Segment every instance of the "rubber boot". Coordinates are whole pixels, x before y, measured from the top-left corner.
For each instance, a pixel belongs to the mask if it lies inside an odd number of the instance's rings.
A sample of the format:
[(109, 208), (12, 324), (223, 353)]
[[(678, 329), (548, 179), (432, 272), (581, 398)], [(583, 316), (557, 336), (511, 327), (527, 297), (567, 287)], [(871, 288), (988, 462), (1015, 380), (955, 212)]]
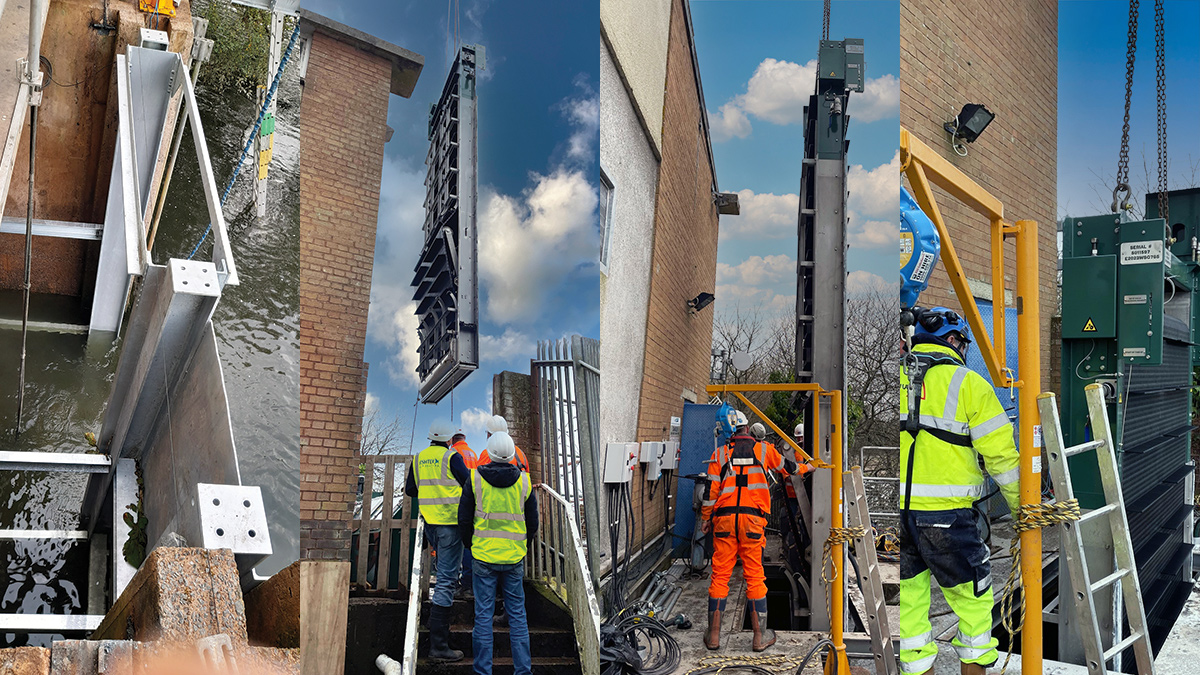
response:
[(986, 675), (986, 667), (979, 664), (960, 662), (961, 668), (961, 675)]
[(709, 618), (709, 622), (708, 627), (703, 639), (706, 648), (710, 650), (717, 650), (720, 646), (720, 632), (722, 615), (725, 604), (725, 598), (714, 598), (710, 597), (708, 610)]
[(452, 662), (462, 660), (464, 656), (463, 651), (450, 649), (449, 644), (450, 614), (450, 607), (444, 607), (437, 605), (432, 605), (430, 610), (429, 627), (431, 648), (429, 655), (430, 661), (441, 662)]
[(755, 653), (763, 651), (776, 643), (776, 636), (774, 631), (766, 627), (767, 622), (766, 599), (762, 598), (750, 602), (748, 607), (750, 611), (751, 627), (753, 631), (753, 637), (752, 648)]

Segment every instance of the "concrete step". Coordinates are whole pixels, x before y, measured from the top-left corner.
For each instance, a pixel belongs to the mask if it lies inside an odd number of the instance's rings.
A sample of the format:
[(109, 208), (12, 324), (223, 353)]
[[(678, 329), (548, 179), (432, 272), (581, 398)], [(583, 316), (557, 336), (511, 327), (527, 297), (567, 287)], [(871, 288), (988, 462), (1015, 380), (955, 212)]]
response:
[[(573, 628), (558, 628), (537, 627), (530, 629), (530, 641), (531, 653), (543, 657), (564, 657), (575, 659), (578, 655)], [(472, 654), (472, 624), (464, 623), (451, 625), (450, 644), (452, 648), (461, 650), (468, 655)], [(496, 656), (511, 657), (510, 631), (508, 626), (493, 625), (493, 648)], [(418, 654), (427, 654), (429, 647), (429, 637), (427, 629), (421, 627), (418, 639)]]
[[(551, 658), (536, 656), (532, 659), (532, 671), (538, 675), (582, 675), (582, 669), (577, 660), (568, 658)], [(450, 663), (434, 663), (424, 659), (418, 659), (417, 670), (422, 675), (473, 675), (473, 660), (468, 656), (461, 661)], [(514, 671), (511, 657), (495, 657), (493, 661), (492, 675), (512, 675)]]

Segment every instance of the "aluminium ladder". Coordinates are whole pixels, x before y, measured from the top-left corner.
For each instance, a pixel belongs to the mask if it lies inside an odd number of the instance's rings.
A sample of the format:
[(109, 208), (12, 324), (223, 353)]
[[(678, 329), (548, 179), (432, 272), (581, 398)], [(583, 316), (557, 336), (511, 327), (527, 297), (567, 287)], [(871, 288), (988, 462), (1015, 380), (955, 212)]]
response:
[[(1038, 396), (1039, 413), (1043, 424), (1047, 457), (1057, 501), (1075, 498), (1066, 461), (1069, 457), (1095, 449), (1106, 504), (1082, 515), (1078, 522), (1064, 522), (1062, 548), (1068, 564), (1071, 583), (1082, 606), (1078, 619), (1089, 675), (1107, 675), (1107, 662), (1130, 647), (1134, 650), (1139, 675), (1154, 675), (1153, 659), (1123, 495), (1117, 471), (1116, 458), (1102, 385), (1094, 383), (1084, 387), (1094, 440), (1070, 447), (1064, 446), (1056, 398), (1051, 392)], [(1095, 582), (1091, 580), (1079, 526), (1087, 521), (1106, 517), (1111, 527), (1116, 566), (1114, 572)], [(1131, 634), (1104, 651), (1096, 609), (1095, 592), (1114, 583), (1119, 584)]]
[(877, 675), (897, 675), (898, 667), (886, 607), (874, 538), (864, 486), (861, 467), (855, 466), (849, 471), (844, 472), (846, 486), (853, 491), (847, 495), (847, 508), (850, 527), (862, 529), (863, 534), (855, 538), (854, 554), (867, 613), (864, 618), (869, 630)]

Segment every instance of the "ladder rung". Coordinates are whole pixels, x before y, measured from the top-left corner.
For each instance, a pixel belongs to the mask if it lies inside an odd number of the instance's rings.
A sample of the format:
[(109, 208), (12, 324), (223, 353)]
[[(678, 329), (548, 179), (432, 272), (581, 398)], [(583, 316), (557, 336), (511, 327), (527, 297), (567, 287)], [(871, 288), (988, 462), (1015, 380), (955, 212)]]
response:
[(1134, 631), (1127, 637), (1108, 650), (1104, 652), (1104, 662), (1108, 661), (1142, 638), (1142, 632)]
[(1097, 439), (1092, 441), (1087, 442), (1074, 446), (1069, 447), (1064, 450), (1064, 456), (1069, 457), (1092, 450), (1104, 447), (1106, 443), (1104, 439)]
[(1081, 525), (1084, 522), (1110, 514), (1117, 509), (1117, 504), (1108, 504), (1082, 515), (1078, 521)]
[(1118, 580), (1128, 575), (1130, 571), (1127, 569), (1119, 569), (1114, 572), (1092, 584), (1090, 588), (1093, 593), (1098, 590), (1112, 584)]

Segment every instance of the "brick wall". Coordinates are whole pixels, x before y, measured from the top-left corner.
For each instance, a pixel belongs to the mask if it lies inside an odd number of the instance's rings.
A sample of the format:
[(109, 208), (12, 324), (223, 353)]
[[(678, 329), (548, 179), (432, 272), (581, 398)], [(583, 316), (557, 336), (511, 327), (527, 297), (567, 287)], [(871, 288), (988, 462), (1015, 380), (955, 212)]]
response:
[[(700, 402), (707, 399), (704, 389), (709, 378), (713, 311), (711, 307), (692, 315), (686, 302), (702, 292), (715, 292), (718, 218), (711, 194), (714, 179), (708, 159), (708, 152), (701, 117), (706, 111), (700, 97), (693, 63), (684, 0), (672, 2), (665, 91), (662, 157), (656, 201), (644, 365), (638, 417), (637, 441), (662, 441), (668, 438), (671, 416), (681, 416), (685, 390), (694, 393)], [(662, 529), (664, 516), (661, 498), (648, 500), (642, 509), (642, 473), (640, 464), (632, 479), (634, 510), (648, 537), (656, 536)]]
[(349, 560), (349, 523), (358, 471), (356, 461), (367, 377), (363, 358), (391, 75), (389, 62), (315, 32), (305, 80), (300, 120), (301, 156), (301, 269), (300, 280), (301, 314), (300, 344), (301, 360), (301, 549), (303, 558)]
[[(1052, 0), (1024, 0), (990, 5), (982, 15), (975, 6), (941, 0), (907, 0), (901, 4), (901, 123), (916, 137), (939, 152), (1003, 203), (1006, 220), (1031, 219), (1038, 222), (1041, 336), (1050, 336), (1050, 320), (1057, 311), (1056, 291), (1057, 3)], [(968, 278), (990, 283), (990, 246), (986, 221), (935, 188), (937, 201)], [(959, 158), (948, 145), (942, 125), (968, 103), (984, 103), (997, 117), (975, 143), (968, 145), (969, 156)], [(959, 308), (943, 265), (939, 265), (927, 292), (922, 295), (922, 305)], [(1060, 348), (1048, 338), (1042, 341), (1042, 389), (1050, 387), (1051, 350)], [(1006, 289), (1014, 290), (1014, 244), (1006, 243)]]
[(493, 394), (492, 413), (504, 417), (508, 424), (509, 432), (515, 443), (525, 454), (530, 464), (530, 475), (535, 483), (544, 482), (543, 465), (536, 417), (532, 379), (530, 375), (508, 371), (503, 371), (493, 376)]

